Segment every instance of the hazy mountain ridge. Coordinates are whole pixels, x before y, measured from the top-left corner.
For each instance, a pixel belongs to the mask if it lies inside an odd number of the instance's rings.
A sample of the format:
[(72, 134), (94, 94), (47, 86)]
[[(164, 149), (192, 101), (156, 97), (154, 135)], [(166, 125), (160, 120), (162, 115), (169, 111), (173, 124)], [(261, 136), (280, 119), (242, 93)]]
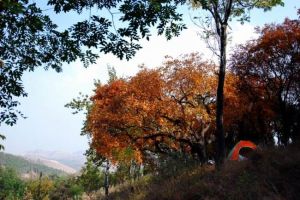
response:
[(66, 175), (68, 172), (50, 167), (42, 163), (35, 162), (31, 160), (25, 158), (21, 156), (18, 156), (6, 153), (0, 152), (0, 165), (9, 168), (11, 168), (15, 170), (19, 173), (23, 175), (24, 174), (32, 173), (32, 172), (36, 173), (40, 173), (41, 172), (46, 175)]
[(27, 157), (25, 158), (33, 162), (47, 166), (51, 168), (52, 168), (63, 171), (69, 174), (73, 174), (77, 172), (78, 171), (74, 169), (55, 160), (51, 160), (40, 158), (33, 158)]
[(71, 153), (60, 151), (55, 151), (37, 150), (33, 150), (35, 151), (30, 151), (25, 153), (24, 156), (30, 159), (37, 160), (53, 160), (58, 162), (62, 164), (70, 167), (78, 171), (83, 167), (86, 160), (84, 155), (84, 151), (79, 151)]

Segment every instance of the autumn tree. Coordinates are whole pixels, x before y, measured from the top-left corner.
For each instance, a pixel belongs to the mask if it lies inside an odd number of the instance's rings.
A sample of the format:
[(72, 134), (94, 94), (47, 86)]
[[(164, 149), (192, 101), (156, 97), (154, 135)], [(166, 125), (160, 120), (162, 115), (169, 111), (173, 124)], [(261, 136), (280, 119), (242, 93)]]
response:
[(299, 19), (295, 20), (286, 19), (282, 24), (269, 24), (258, 30), (260, 35), (258, 39), (249, 42), (245, 45), (239, 46), (232, 58), (232, 68), (236, 75), (240, 77), (240, 92), (248, 98), (249, 105), (251, 105), (249, 112), (260, 109), (262, 113), (257, 113), (257, 116), (261, 116), (260, 123), (264, 123), (261, 126), (261, 132), (265, 131), (277, 136), (279, 144), (287, 145), (291, 139), (294, 143), (299, 136), (299, 126), (300, 78), (300, 23)]
[[(216, 123), (218, 143), (218, 152), (217, 160), (218, 165), (222, 165), (225, 155), (225, 149), (223, 123), (223, 112), (224, 86), (226, 63), (227, 35), (228, 24), (233, 18), (237, 18), (244, 22), (249, 20), (249, 14), (248, 10), (255, 8), (261, 8), (265, 10), (269, 10), (274, 6), (283, 4), (283, 0), (187, 0), (175, 0), (155, 1), (157, 0), (133, 1), (128, 0), (120, 1), (110, 1), (84, 0), (80, 1), (72, 0), (63, 1), (55, 0), (49, 0), (49, 4), (54, 6), (55, 12), (65, 12), (76, 11), (80, 13), (87, 9), (91, 9), (95, 7), (100, 10), (107, 10), (111, 16), (108, 18), (94, 15), (88, 20), (75, 24), (71, 30), (72, 34), (76, 36), (81, 44), (86, 46), (99, 48), (101, 52), (111, 52), (121, 58), (123, 57), (123, 52), (129, 53), (125, 56), (130, 59), (141, 46), (138, 43), (140, 39), (145, 38), (149, 40), (151, 33), (150, 29), (153, 27), (157, 29), (159, 35), (165, 34), (168, 40), (173, 36), (178, 36), (181, 30), (186, 28), (182, 22), (182, 14), (178, 13), (177, 7), (184, 4), (192, 5), (196, 8), (208, 11), (212, 20), (213, 26), (210, 32), (217, 36), (217, 41), (219, 45), (217, 52), (219, 56), (219, 67), (218, 78)], [(117, 19), (127, 26), (117, 27), (115, 26), (114, 19)], [(102, 43), (106, 39), (110, 39), (108, 43)], [(117, 12), (112, 11), (114, 8)]]
[[(143, 162), (148, 164), (152, 163), (151, 159), (164, 155), (181, 155), (205, 162), (208, 157), (215, 156), (215, 151), (212, 147), (216, 143), (214, 135), (216, 128), (215, 123), (216, 103), (216, 87), (217, 83), (216, 66), (209, 62), (202, 60), (200, 54), (190, 54), (177, 59), (169, 57), (160, 68), (151, 70), (144, 68), (135, 76), (121, 79), (115, 79), (104, 85), (98, 85), (91, 102), (86, 124), (86, 132), (91, 140), (91, 148), (95, 153), (116, 163), (129, 166), (131, 162)], [(224, 117), (224, 130), (229, 142), (233, 143), (240, 139), (249, 139), (260, 142), (261, 134), (256, 134), (259, 138), (255, 139), (252, 132), (256, 128), (256, 124), (249, 120), (248, 127), (241, 128), (241, 123), (246, 120), (245, 115), (258, 120), (258, 116), (266, 119), (271, 116), (270, 112), (265, 112), (269, 108), (266, 102), (260, 104), (264, 109), (259, 107), (249, 115), (249, 111), (252, 107), (247, 95), (240, 91), (241, 79), (235, 73), (229, 72), (225, 80)], [(252, 133), (251, 137), (243, 138), (244, 133)], [(262, 113), (265, 115), (257, 115)]]
[(210, 13), (211, 19), (208, 24), (213, 26), (210, 30), (206, 32), (208, 37), (210, 36), (214, 36), (218, 45), (218, 47), (215, 53), (218, 55), (219, 59), (218, 82), (217, 90), (216, 109), (216, 125), (217, 151), (217, 155), (216, 159), (217, 163), (217, 166), (221, 166), (224, 161), (225, 157), (225, 140), (223, 120), (224, 106), (224, 87), (227, 58), (225, 57), (227, 56), (228, 28), (229, 22), (234, 18), (238, 18), (241, 22), (248, 21), (250, 18), (248, 10), (255, 8), (262, 8), (265, 10), (270, 10), (274, 6), (279, 4), (283, 5), (283, 2), (280, 0), (263, 1), (257, 0), (245, 0), (247, 1), (239, 0), (219, 0), (213, 1), (201, 0), (192, 1), (195, 7), (199, 6)]
[(144, 159), (146, 159), (150, 152), (157, 153), (185, 152), (194, 156), (203, 162), (207, 158), (206, 153), (207, 145), (212, 141), (213, 133), (215, 129), (214, 121), (216, 92), (217, 79), (215, 75), (215, 65), (202, 60), (198, 54), (191, 54), (179, 59), (169, 58), (161, 68), (153, 70), (143, 69), (135, 76), (125, 79), (118, 79), (104, 85), (98, 87), (92, 99), (92, 104), (91, 109), (87, 117), (87, 131), (92, 139), (91, 146), (101, 155), (113, 161), (129, 161), (134, 160), (139, 163)]

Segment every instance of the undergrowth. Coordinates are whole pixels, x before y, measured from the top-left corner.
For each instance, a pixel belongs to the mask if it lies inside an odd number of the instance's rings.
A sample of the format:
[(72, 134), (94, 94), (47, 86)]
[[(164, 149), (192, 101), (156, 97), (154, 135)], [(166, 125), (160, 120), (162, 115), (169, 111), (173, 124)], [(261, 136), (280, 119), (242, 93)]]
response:
[[(129, 181), (112, 188), (109, 199), (116, 200), (209, 200), (222, 199), (227, 200), (238, 200), (243, 199), (247, 200), (258, 199), (282, 200), (287, 199), (295, 200), (300, 198), (300, 148), (295, 146), (285, 148), (276, 148), (259, 151), (252, 155), (249, 160), (240, 162), (236, 161), (227, 161), (223, 169), (219, 171), (215, 170), (213, 166), (200, 166), (188, 167), (183, 169), (172, 176), (162, 174), (158, 175), (146, 176), (134, 181)], [(98, 199), (104, 199), (103, 195), (99, 195)]]

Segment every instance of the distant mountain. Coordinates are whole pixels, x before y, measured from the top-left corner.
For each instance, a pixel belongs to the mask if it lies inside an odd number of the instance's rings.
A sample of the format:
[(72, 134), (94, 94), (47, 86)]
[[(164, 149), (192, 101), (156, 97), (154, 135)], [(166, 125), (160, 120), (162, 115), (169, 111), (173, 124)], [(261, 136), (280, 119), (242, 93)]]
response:
[(52, 168), (66, 172), (68, 174), (73, 174), (77, 172), (77, 170), (73, 169), (73, 168), (63, 164), (55, 160), (51, 160), (40, 158), (27, 158), (29, 157), (25, 158), (35, 163), (44, 165), (49, 167)]
[(78, 171), (83, 167), (86, 160), (85, 156), (84, 155), (84, 151), (79, 151), (71, 153), (64, 152), (60, 151), (50, 151), (40, 150), (36, 150), (34, 151), (30, 151), (25, 153), (24, 156), (30, 159), (37, 160), (54, 160), (65, 165), (70, 167)]
[(15, 170), (23, 176), (27, 178), (30, 174), (31, 175), (35, 176), (41, 172), (45, 175), (57, 175), (59, 176), (66, 175), (68, 172), (57, 169), (52, 168), (41, 163), (31, 161), (23, 157), (5, 153), (1, 152), (0, 153), (0, 166), (5, 166), (3, 167), (11, 168)]

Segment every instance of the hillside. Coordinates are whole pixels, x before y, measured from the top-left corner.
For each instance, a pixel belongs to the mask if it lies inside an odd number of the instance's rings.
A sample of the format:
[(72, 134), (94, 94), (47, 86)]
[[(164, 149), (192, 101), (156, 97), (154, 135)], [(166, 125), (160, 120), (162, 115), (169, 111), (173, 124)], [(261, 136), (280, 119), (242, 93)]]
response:
[(75, 170), (78, 171), (84, 166), (85, 160), (84, 151), (80, 151), (69, 153), (71, 152), (56, 151), (36, 150), (32, 151), (29, 151), (24, 154), (24, 157), (35, 160), (54, 160), (59, 162), (60, 163), (70, 167)]
[(75, 174), (77, 171), (71, 167), (70, 167), (59, 162), (60, 161), (46, 159), (42, 158), (37, 158), (25, 157), (28, 161), (33, 162), (37, 164), (45, 165), (46, 166), (55, 169), (60, 170), (68, 174)]
[(0, 153), (0, 165), (2, 165), (8, 168), (11, 168), (17, 171), (18, 173), (23, 174), (31, 173), (32, 172), (37, 173), (42, 172), (43, 174), (50, 175), (57, 175), (61, 176), (62, 175), (66, 175), (66, 172), (56, 169), (49, 167), (40, 163), (37, 163), (26, 159), (20, 156), (16, 156), (14, 155), (1, 152)]
[[(209, 200), (226, 199), (231, 200), (250, 199), (258, 199), (295, 200), (300, 198), (300, 147), (295, 147), (269, 149), (257, 152), (248, 160), (239, 162), (237, 161), (227, 161), (223, 169), (217, 172), (213, 166), (196, 166), (183, 169), (179, 172), (171, 176), (166, 176), (164, 173), (159, 176), (146, 176), (134, 182), (127, 182), (112, 189), (110, 195), (111, 199), (118, 200), (203, 200), (201, 199)], [(105, 199), (100, 193), (97, 199)]]

